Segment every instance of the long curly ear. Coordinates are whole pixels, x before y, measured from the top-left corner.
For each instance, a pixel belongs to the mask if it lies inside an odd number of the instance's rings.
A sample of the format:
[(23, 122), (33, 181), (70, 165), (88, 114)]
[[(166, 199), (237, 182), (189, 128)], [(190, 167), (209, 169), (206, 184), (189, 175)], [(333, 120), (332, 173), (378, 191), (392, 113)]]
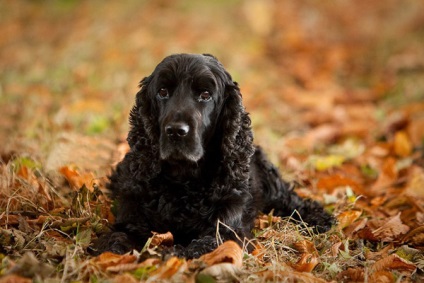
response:
[(152, 98), (149, 94), (148, 86), (151, 80), (151, 77), (146, 77), (139, 84), (141, 88), (139, 92), (136, 95), (135, 104), (131, 110), (129, 118), (130, 128), (127, 138), (131, 151), (128, 153), (134, 161), (133, 164), (136, 164), (135, 168), (137, 173), (137, 178), (142, 179), (150, 179), (156, 175), (159, 171), (159, 158), (158, 154), (159, 150), (159, 128), (156, 107)]
[(225, 169), (224, 173), (227, 177), (235, 179), (238, 182), (247, 182), (249, 178), (249, 164), (254, 151), (253, 140), (253, 136), (251, 128), (251, 121), (242, 103), (242, 97), (237, 83), (233, 82), (226, 85), (226, 95), (221, 116), (221, 123), (223, 134), (221, 149), (223, 154), (223, 165)]
[(145, 147), (154, 145), (154, 141), (158, 141), (158, 137), (159, 137), (157, 117), (155, 114), (155, 106), (148, 94), (148, 87), (152, 77), (146, 77), (139, 83), (140, 91), (136, 95), (135, 104), (130, 112), (129, 120), (130, 126), (130, 130), (128, 135), (127, 140), (131, 148), (133, 148), (141, 146)]

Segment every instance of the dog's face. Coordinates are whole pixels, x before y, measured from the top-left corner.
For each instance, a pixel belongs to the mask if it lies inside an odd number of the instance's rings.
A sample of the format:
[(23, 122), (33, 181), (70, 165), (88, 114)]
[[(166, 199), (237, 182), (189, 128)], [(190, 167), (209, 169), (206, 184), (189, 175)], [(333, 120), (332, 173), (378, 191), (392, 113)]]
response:
[(215, 131), (224, 102), (228, 85), (234, 84), (229, 75), (218, 61), (210, 55), (200, 55), (180, 54), (167, 57), (157, 66), (152, 75), (145, 79), (146, 83), (146, 90), (156, 112), (159, 131), (159, 147), (161, 160), (172, 162), (187, 161), (196, 162), (204, 156), (205, 148)]

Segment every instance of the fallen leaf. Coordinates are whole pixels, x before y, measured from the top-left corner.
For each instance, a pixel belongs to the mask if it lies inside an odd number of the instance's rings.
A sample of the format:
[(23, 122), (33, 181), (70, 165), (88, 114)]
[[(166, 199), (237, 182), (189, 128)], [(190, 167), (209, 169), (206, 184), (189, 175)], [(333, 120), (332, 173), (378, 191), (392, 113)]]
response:
[(412, 144), (407, 134), (403, 131), (399, 131), (395, 133), (394, 140), (394, 150), (396, 154), (397, 155), (401, 157), (406, 157), (410, 155), (412, 151)]
[(396, 159), (389, 157), (390, 158), (386, 158), (381, 168), (380, 169), (380, 174), (379, 174), (377, 179), (373, 185), (372, 184), (371, 191), (372, 191), (376, 193), (382, 193), (386, 191), (389, 186), (393, 184), (396, 180), (398, 176), (398, 172), (396, 166)]
[(307, 272), (311, 272), (319, 262), (319, 256), (314, 244), (312, 242), (305, 240), (301, 241), (299, 241), (293, 244), (293, 248), (297, 250), (300, 254), (301, 252), (300, 258), (296, 263), (291, 265), (296, 271)]
[(337, 276), (338, 281), (341, 282), (363, 282), (365, 277), (365, 273), (363, 269), (364, 268), (348, 268), (348, 269), (343, 271), (339, 274)]
[(1, 277), (0, 279), (0, 283), (32, 283), (33, 281), (32, 279), (19, 276), (20, 275), (11, 274), (10, 275), (6, 275)]
[(161, 245), (168, 246), (172, 246), (174, 242), (173, 236), (169, 231), (166, 233), (161, 234), (157, 233), (154, 233), (150, 243), (151, 246), (157, 246)]
[(344, 231), (343, 231), (346, 236), (351, 237), (354, 233), (359, 231), (365, 227), (368, 220), (367, 218), (363, 218), (363, 219), (357, 221), (353, 223), (344, 229)]
[(412, 145), (413, 143), (414, 147), (417, 147), (422, 146), (422, 145), (424, 138), (424, 130), (423, 132), (424, 126), (424, 118), (420, 117), (411, 121), (408, 128), (408, 133), (410, 137)]
[(220, 263), (230, 263), (238, 267), (242, 267), (242, 255), (243, 255), (241, 247), (233, 241), (227, 241), (222, 244), (216, 249), (210, 253), (201, 256), (200, 259), (208, 265), (212, 265)]
[(400, 218), (400, 213), (397, 214), (397, 215), (391, 218), (379, 228), (373, 230), (372, 233), (375, 237), (383, 241), (388, 242), (392, 241), (400, 235), (405, 234), (411, 229), (408, 226), (403, 224)]
[(410, 243), (414, 246), (424, 246), (424, 225), (422, 225), (412, 230), (403, 237), (403, 241), (406, 242)]
[(263, 282), (292, 282), (313, 283), (329, 283), (325, 280), (317, 277), (312, 274), (313, 273), (295, 271), (291, 270), (267, 270), (255, 273), (259, 276), (258, 281)]
[(375, 261), (379, 260), (388, 256), (389, 254), (393, 249), (393, 244), (391, 243), (376, 251), (366, 250), (364, 251), (364, 255), (367, 260)]
[(84, 185), (91, 191), (93, 191), (93, 185), (96, 184), (96, 180), (94, 174), (90, 172), (81, 173), (77, 170), (75, 166), (70, 165), (68, 166), (64, 166), (59, 169), (59, 171), (66, 179), (69, 183), (72, 188), (76, 190), (79, 190)]
[(411, 174), (408, 181), (407, 185), (404, 191), (405, 194), (415, 198), (422, 199), (424, 199), (424, 170), (422, 167), (414, 166), (411, 169)]
[(337, 216), (338, 223), (338, 227), (341, 229), (343, 229), (349, 226), (354, 222), (361, 216), (362, 212), (363, 211), (352, 210), (348, 210), (350, 211), (345, 211), (341, 213)]
[[(207, 267), (200, 272), (199, 273), (196, 278), (196, 282), (200, 282), (198, 280), (204, 276), (209, 276), (213, 278), (214, 282), (230, 282), (239, 281), (237, 276), (241, 274), (241, 272), (240, 267), (237, 266), (231, 263), (228, 263), (225, 262), (216, 264)], [(206, 280), (203, 282), (207, 282)]]
[(127, 283), (137, 283), (140, 281), (138, 280), (129, 274), (127, 273), (123, 273), (125, 274), (120, 274), (115, 277), (114, 276), (113, 282), (120, 283), (124, 282)]
[(168, 279), (175, 275), (175, 274), (181, 270), (182, 271), (187, 269), (187, 263), (185, 259), (181, 259), (177, 257), (171, 257), (166, 261), (164, 265), (161, 265), (158, 269), (153, 272), (152, 273), (150, 278), (149, 278), (153, 283), (155, 278), (162, 279)]
[(331, 193), (332, 192), (336, 189), (342, 187), (349, 187), (357, 194), (364, 194), (366, 191), (361, 187), (359, 183), (355, 181), (348, 177), (335, 173), (337, 174), (333, 174), (321, 177), (318, 181), (317, 186), (318, 189), (321, 189)]
[(136, 263), (126, 263), (117, 265), (113, 266), (110, 266), (106, 268), (106, 271), (114, 273), (122, 273), (135, 270), (137, 269), (139, 265)]
[(374, 264), (371, 268), (372, 271), (375, 272), (387, 270), (392, 270), (407, 271), (412, 272), (416, 270), (416, 266), (412, 263), (406, 260), (401, 258), (397, 255), (396, 254), (392, 254), (388, 256), (381, 259), (374, 263)]
[(116, 254), (109, 252), (105, 252), (95, 258), (91, 260), (93, 264), (98, 266), (105, 270), (113, 266), (118, 266), (120, 265), (133, 263), (137, 260), (136, 256), (127, 254), (121, 255)]
[(330, 248), (331, 252), (331, 256), (333, 257), (337, 257), (338, 254), (341, 246), (342, 246), (343, 243), (340, 241), (332, 245), (331, 250)]
[(49, 264), (40, 262), (32, 252), (27, 252), (22, 256), (10, 270), (8, 270), (8, 273), (12, 273), (23, 277), (32, 278), (36, 277), (45, 278), (52, 274), (56, 270), (51, 266)]
[(395, 277), (391, 272), (387, 271), (378, 271), (371, 273), (371, 274), (368, 279), (370, 281), (368, 282), (385, 283), (394, 283), (395, 281)]
[(315, 155), (310, 156), (309, 161), (309, 162), (313, 167), (314, 168), (319, 171), (323, 171), (332, 168), (341, 166), (346, 159), (344, 156), (340, 155), (336, 155), (332, 154), (334, 155), (321, 156)]

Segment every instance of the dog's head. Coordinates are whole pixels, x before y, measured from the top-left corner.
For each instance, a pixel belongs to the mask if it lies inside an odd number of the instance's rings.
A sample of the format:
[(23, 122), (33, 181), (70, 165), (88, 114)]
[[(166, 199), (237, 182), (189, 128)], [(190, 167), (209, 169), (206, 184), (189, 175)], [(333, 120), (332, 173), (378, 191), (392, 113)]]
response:
[(137, 93), (136, 104), (131, 112), (130, 121), (132, 128), (127, 140), (131, 148), (137, 147), (140, 142), (147, 146), (145, 139), (149, 140), (149, 145), (155, 145), (160, 160), (174, 162), (186, 161), (196, 162), (203, 158), (211, 140), (219, 136), (222, 152), (229, 155), (233, 154), (242, 147), (251, 155), (251, 147), (252, 137), (250, 129), (250, 120), (242, 104), (238, 85), (232, 79), (230, 75), (216, 58), (210, 55), (177, 54), (166, 57), (155, 69), (151, 75), (143, 79), (140, 84), (141, 90)]

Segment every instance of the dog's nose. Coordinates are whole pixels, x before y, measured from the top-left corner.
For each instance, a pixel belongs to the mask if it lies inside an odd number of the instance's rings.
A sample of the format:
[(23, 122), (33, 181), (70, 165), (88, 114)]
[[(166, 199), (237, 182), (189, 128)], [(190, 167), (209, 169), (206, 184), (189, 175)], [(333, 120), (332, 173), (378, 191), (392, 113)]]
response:
[(175, 136), (179, 137), (183, 137), (187, 135), (190, 129), (188, 125), (184, 123), (180, 122), (173, 122), (175, 123), (171, 123), (165, 126), (165, 131), (167, 135), (171, 137), (171, 136), (175, 137)]

